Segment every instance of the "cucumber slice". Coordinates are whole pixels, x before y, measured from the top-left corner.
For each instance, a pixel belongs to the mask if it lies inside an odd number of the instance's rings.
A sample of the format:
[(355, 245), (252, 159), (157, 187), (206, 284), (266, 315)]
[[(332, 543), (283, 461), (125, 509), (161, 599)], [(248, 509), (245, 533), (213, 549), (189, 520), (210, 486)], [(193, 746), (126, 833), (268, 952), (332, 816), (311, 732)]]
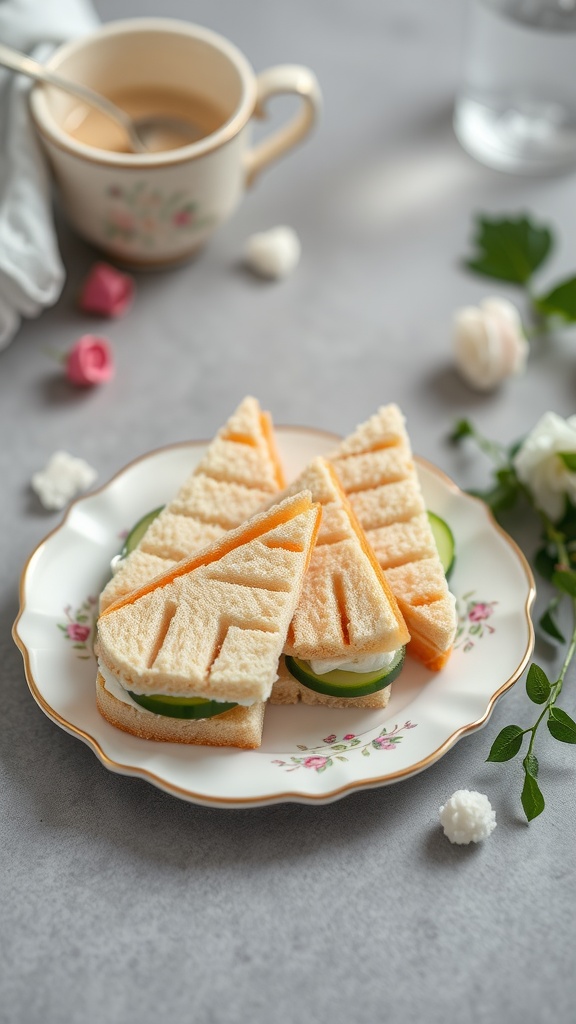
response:
[(438, 552), (446, 576), (448, 579), (454, 567), (455, 559), (455, 542), (453, 534), (447, 523), (435, 513), (428, 511), (427, 514)]
[(142, 539), (149, 526), (162, 510), (165, 506), (160, 506), (142, 517), (132, 528), (127, 536), (120, 554), (120, 558), (124, 558), (135, 549)]
[(319, 676), (313, 672), (308, 662), (285, 655), (285, 663), (288, 670), (300, 683), (317, 692), (341, 698), (366, 696), (386, 687), (398, 676), (403, 666), (405, 653), (405, 647), (398, 650), (392, 663), (387, 669), (366, 673), (356, 673), (337, 669)]
[(143, 707), (152, 712), (174, 718), (185, 719), (201, 719), (210, 718), (228, 711), (237, 706), (237, 703), (227, 703), (196, 697), (186, 698), (160, 694), (148, 695), (138, 694), (128, 691), (133, 700)]

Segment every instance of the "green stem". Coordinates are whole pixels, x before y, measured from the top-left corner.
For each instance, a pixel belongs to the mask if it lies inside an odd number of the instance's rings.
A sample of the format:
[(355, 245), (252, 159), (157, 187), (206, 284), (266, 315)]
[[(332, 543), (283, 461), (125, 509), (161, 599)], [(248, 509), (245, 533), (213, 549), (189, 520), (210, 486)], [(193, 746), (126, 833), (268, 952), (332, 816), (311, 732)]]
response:
[(506, 447), (498, 442), (489, 440), (472, 427), (471, 429), (473, 437), (481, 451), (499, 465), (508, 464), (508, 453)]
[(562, 689), (566, 673), (576, 650), (576, 599), (571, 599), (573, 618), (573, 630), (571, 640), (568, 648), (566, 654), (558, 680), (555, 686), (555, 691), (550, 703), (550, 707), (555, 703)]
[[(526, 759), (530, 757), (533, 751), (537, 730), (542, 720), (554, 706), (562, 690), (566, 674), (576, 650), (576, 598), (571, 599), (573, 623), (571, 639), (565, 655), (559, 676), (551, 688), (550, 696), (537, 720), (531, 728), (525, 731), (531, 733)], [(560, 563), (569, 567), (568, 553), (564, 541), (559, 539), (555, 530), (557, 548), (560, 558)], [(549, 530), (547, 525), (547, 534), (549, 538), (553, 528)]]

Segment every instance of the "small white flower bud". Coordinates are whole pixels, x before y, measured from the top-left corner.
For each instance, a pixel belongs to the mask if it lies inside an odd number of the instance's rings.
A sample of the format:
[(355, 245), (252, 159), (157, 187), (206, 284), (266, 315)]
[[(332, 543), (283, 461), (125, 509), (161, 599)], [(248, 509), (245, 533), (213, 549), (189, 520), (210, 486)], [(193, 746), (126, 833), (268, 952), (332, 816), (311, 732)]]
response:
[(465, 307), (457, 311), (454, 318), (454, 352), (458, 370), (469, 385), (477, 390), (484, 391), (492, 390), (508, 377), (523, 372), (528, 354), (528, 344), (523, 332), (520, 316), (515, 306), (506, 299), (492, 297), (486, 299), (477, 307)]
[(495, 814), (487, 797), (479, 792), (466, 790), (457, 790), (439, 810), (441, 823), (445, 834), (451, 843), (462, 845), (480, 841), (488, 837), (496, 826)]
[(248, 265), (252, 270), (262, 276), (270, 278), (280, 278), (286, 276), (293, 271), (299, 262), (301, 251), (301, 246), (298, 236), (292, 228), (285, 226), (279, 226), (264, 232), (253, 234), (247, 241), (245, 251), (245, 258)]
[(31, 481), (31, 485), (45, 508), (51, 510), (60, 510), (74, 497), (80, 492), (91, 486), (97, 478), (96, 470), (81, 458), (77, 458), (63, 451), (57, 451), (52, 456), (44, 469), (34, 474)]

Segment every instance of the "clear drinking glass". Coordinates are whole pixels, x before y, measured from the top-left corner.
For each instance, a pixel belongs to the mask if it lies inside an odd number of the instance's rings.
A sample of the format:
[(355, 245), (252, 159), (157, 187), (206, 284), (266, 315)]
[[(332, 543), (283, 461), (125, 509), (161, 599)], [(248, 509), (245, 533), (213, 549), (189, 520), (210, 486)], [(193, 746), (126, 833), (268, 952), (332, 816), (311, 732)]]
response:
[(505, 171), (529, 174), (544, 174), (576, 167), (576, 0), (468, 0), (469, 16), (465, 48), (463, 81), (456, 102), (454, 118), (455, 132), (464, 149), (484, 164)]

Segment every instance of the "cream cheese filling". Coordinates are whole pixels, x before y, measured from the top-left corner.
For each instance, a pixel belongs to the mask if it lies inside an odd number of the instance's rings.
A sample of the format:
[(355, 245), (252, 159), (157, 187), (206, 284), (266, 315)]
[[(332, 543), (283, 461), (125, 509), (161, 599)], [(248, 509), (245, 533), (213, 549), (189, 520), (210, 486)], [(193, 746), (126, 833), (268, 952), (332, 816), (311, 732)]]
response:
[(389, 668), (397, 655), (397, 651), (381, 653), (361, 655), (351, 658), (310, 659), (309, 663), (314, 675), (323, 675), (335, 670), (339, 670), (356, 673), (362, 673), (375, 672)]
[[(133, 700), (128, 691), (128, 686), (135, 692), (137, 692), (136, 688), (132, 686), (123, 677), (112, 672), (99, 657), (98, 662), (98, 670), (104, 680), (105, 689), (114, 697), (124, 703), (146, 714), (155, 714), (142, 706)], [(236, 698), (229, 702), (248, 707), (254, 703), (258, 703), (258, 700), (242, 701)], [(187, 698), (193, 695), (189, 693), (167, 693), (166, 696)], [(204, 698), (207, 699), (214, 700), (214, 698)]]

